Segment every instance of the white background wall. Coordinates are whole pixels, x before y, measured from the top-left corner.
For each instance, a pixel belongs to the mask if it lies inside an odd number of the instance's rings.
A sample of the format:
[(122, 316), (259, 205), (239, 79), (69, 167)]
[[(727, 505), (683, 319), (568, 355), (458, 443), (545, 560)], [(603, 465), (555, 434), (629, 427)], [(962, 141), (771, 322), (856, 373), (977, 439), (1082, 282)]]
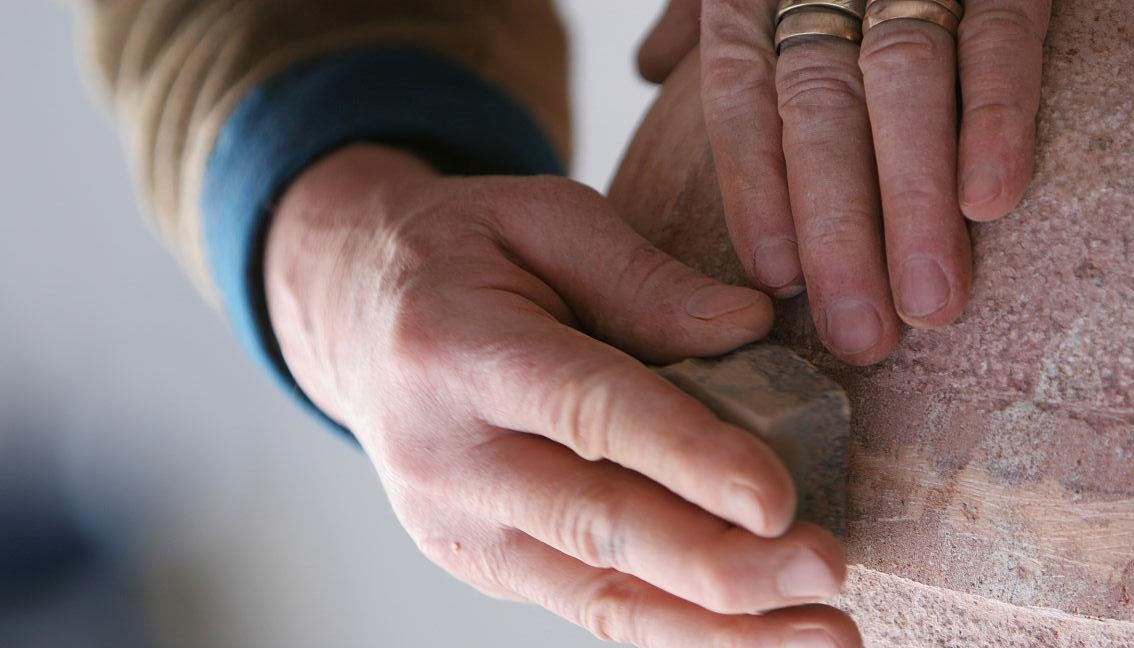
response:
[[(4, 2), (0, 24), (0, 458), (39, 457), (27, 466), (43, 479), (59, 485), (96, 534), (133, 548), (151, 613), (178, 645), (260, 647), (557, 647), (598, 645), (586, 634), (534, 608), (490, 601), (424, 561), (398, 526), (364, 457), (307, 419), (244, 358), (220, 318), (201, 303), (170, 258), (144, 229), (112, 125), (83, 86), (72, 43), (70, 15), (61, 2)], [(632, 60), (636, 45), (662, 1), (562, 0), (564, 13), (574, 32), (578, 156), (575, 176), (602, 189), (653, 90), (635, 78)]]

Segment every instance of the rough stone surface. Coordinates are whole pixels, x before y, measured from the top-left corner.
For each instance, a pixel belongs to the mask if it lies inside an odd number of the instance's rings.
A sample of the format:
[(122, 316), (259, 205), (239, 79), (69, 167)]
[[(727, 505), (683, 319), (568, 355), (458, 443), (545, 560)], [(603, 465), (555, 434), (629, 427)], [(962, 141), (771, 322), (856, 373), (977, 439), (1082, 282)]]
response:
[[(942, 597), (919, 615), (908, 609), (904, 590), (878, 580), (878, 590), (853, 590), (864, 604), (864, 627), (892, 627), (903, 619), (924, 630), (961, 624), (973, 609), (958, 605), (968, 596), (1134, 623), (1134, 3), (1129, 0), (1057, 0), (1046, 55), (1036, 180), (1020, 208), (1005, 220), (973, 227), (976, 273), (971, 306), (956, 325), (938, 331), (907, 331), (898, 351), (886, 362), (865, 370), (840, 365), (818, 342), (802, 299), (783, 306), (775, 336), (845, 388), (853, 407), (847, 543), (850, 560), (872, 570), (929, 586)], [(722, 222), (720, 200), (697, 100), (697, 64), (691, 58), (670, 79), (610, 193), (636, 229), (684, 261), (727, 281), (744, 282)], [(900, 645), (1012, 645), (944, 642)]]
[(690, 360), (656, 370), (680, 388), (703, 402), (721, 418), (760, 436), (784, 462), (795, 480), (799, 504), (799, 518), (825, 527), (840, 535), (844, 535), (850, 412), (846, 396), (840, 387), (790, 350), (778, 345), (755, 344), (716, 360)]
[(844, 594), (836, 603), (856, 619), (871, 648), (1134, 648), (1134, 623), (1101, 620), (1048, 609), (1018, 607), (972, 595), (943, 590), (896, 576), (856, 566), (850, 568)]

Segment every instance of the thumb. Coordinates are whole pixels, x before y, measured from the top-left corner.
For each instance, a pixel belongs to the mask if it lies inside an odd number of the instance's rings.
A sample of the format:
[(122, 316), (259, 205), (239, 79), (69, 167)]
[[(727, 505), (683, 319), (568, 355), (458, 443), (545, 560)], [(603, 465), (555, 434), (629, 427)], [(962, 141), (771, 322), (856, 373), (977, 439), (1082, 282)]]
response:
[(640, 48), (638, 55), (638, 65), (640, 73), (646, 80), (656, 83), (662, 83), (699, 41), (701, 0), (671, 0), (663, 14)]
[(592, 190), (569, 180), (534, 180), (545, 185), (527, 195), (537, 197), (528, 210), (508, 210), (510, 215), (501, 215), (501, 230), (509, 248), (525, 265), (561, 295), (588, 333), (645, 361), (661, 363), (689, 357), (721, 355), (767, 335), (773, 320), (772, 300), (756, 290), (724, 284), (699, 273), (654, 247), (619, 217), (607, 200)]

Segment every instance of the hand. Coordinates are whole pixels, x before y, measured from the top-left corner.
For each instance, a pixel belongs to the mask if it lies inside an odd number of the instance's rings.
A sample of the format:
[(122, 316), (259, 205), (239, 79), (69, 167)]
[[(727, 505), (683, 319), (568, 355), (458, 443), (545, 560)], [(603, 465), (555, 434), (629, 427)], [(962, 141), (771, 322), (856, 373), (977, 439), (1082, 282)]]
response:
[(722, 645), (787, 646), (795, 639), (831, 637), (843, 648), (862, 645), (852, 621), (833, 608), (810, 604), (755, 617), (750, 613), (821, 601), (837, 593), (846, 572), (840, 546), (825, 530), (793, 521), (794, 493), (788, 474), (766, 445), (741, 429), (731, 427), (615, 346), (655, 362), (725, 352), (763, 336), (771, 324), (770, 302), (756, 291), (719, 284), (670, 259), (631, 231), (597, 193), (557, 178), (443, 178), (408, 154), (367, 146), (344, 149), (307, 170), (284, 195), (270, 230), (265, 267), (270, 316), (285, 356), (300, 385), (324, 411), (353, 429), (375, 465), (401, 521), (426, 555), (464, 581), (493, 596), (534, 602), (605, 637), (651, 648)]
[[(860, 49), (849, 41), (820, 37), (786, 43), (778, 58), (773, 47), (776, 0), (674, 0), (640, 52), (640, 68), (646, 78), (662, 81), (700, 39), (702, 62), (702, 100), (732, 240), (755, 285), (782, 298), (807, 288), (818, 333), (830, 349), (847, 363), (866, 364), (880, 360), (895, 346), (899, 327), (896, 314), (915, 328), (950, 324), (965, 308), (971, 281), (971, 249), (963, 214), (974, 220), (995, 220), (1012, 210), (1024, 194), (1033, 173), (1035, 122), (1039, 102), (1043, 44), (1051, 12), (1051, 0), (967, 0), (958, 40), (939, 26), (914, 20), (893, 20), (868, 31)], [(964, 104), (958, 145), (956, 88), (958, 74)]]

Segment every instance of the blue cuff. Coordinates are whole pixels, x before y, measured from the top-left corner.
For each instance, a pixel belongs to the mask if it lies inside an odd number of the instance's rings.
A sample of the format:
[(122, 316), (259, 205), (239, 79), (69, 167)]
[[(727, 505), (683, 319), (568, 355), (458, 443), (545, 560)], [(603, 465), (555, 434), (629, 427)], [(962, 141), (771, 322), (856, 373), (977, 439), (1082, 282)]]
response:
[(345, 144), (360, 141), (386, 143), (414, 151), (448, 174), (563, 174), (564, 164), (534, 118), (501, 90), (455, 64), (414, 49), (381, 49), (356, 50), (302, 62), (256, 88), (241, 102), (222, 128), (206, 166), (201, 206), (206, 250), (224, 305), (241, 343), (296, 399), (340, 431), (350, 434), (320, 412), (300, 390), (284, 362), (269, 322), (263, 284), (263, 243), (273, 204), (292, 179), (313, 162)]

